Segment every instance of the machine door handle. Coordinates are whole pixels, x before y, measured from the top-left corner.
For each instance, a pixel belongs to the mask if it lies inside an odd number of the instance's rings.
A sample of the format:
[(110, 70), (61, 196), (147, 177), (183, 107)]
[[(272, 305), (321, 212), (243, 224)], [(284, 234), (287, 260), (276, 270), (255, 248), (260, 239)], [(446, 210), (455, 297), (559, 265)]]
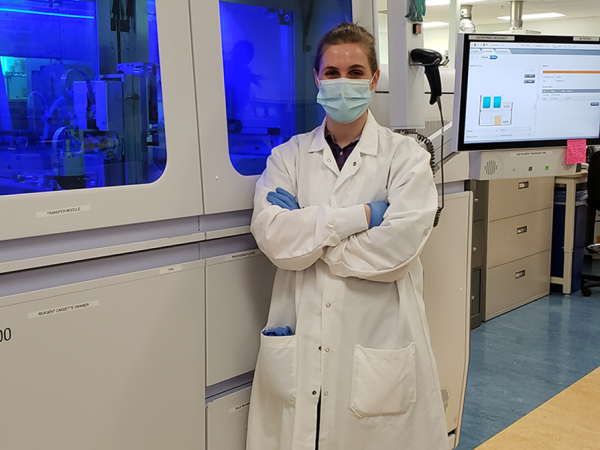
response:
[(528, 228), (527, 226), (523, 226), (516, 229), (517, 233), (518, 234), (522, 234), (527, 232)]

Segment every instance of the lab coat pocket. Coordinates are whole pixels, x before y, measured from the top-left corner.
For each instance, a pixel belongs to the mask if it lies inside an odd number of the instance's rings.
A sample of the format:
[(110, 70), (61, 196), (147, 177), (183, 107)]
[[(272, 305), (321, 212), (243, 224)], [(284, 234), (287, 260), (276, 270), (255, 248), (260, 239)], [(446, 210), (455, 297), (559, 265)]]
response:
[(294, 405), (297, 391), (296, 390), (297, 340), (295, 335), (289, 336), (266, 336), (261, 333), (261, 346), (258, 357), (257, 364), (257, 370), (260, 375), (260, 381), (265, 389)]
[(354, 349), (354, 360), (351, 399), (351, 408), (358, 417), (406, 413), (416, 401), (415, 350), (415, 344), (411, 343), (408, 347), (401, 349), (387, 350), (364, 348), (357, 344)]

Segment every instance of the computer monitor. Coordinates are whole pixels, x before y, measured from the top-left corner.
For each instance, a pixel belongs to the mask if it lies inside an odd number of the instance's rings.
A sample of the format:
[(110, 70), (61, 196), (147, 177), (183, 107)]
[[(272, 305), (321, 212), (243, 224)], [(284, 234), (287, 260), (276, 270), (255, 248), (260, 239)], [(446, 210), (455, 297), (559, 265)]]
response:
[(453, 148), (458, 151), (469, 151), (556, 147), (565, 147), (570, 139), (585, 139), (588, 145), (600, 145), (600, 37), (481, 34), (459, 34), (457, 42), (455, 91), (453, 125)]

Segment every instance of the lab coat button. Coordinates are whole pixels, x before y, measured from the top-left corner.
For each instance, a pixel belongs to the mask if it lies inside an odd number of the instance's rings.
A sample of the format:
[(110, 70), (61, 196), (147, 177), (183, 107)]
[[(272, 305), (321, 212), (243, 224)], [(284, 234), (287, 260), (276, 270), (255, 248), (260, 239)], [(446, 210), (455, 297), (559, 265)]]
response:
[(330, 348), (326, 348), (325, 351), (328, 352), (330, 351)]
[(322, 347), (320, 346), (318, 348), (320, 352), (322, 349)]
[(356, 160), (354, 163), (353, 161), (353, 166), (356, 166), (357, 165)]
[(331, 159), (327, 159), (327, 162), (330, 163), (331, 161)]
[(330, 302), (329, 304), (328, 302), (326, 305), (327, 308), (330, 308), (331, 306)]
[(325, 391), (324, 394), (326, 396), (328, 396), (328, 391)]
[(317, 391), (312, 391), (312, 395), (316, 395), (317, 393)]

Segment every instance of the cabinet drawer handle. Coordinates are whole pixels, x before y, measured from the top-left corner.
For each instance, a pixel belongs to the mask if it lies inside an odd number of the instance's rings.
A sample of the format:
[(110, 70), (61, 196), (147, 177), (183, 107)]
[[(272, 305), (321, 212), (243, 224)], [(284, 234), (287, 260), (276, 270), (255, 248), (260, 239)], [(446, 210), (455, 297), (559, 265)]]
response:
[(527, 226), (525, 226), (517, 228), (517, 234), (521, 234), (526, 233), (528, 228)]
[(518, 185), (518, 189), (525, 189), (529, 187), (529, 182), (527, 181), (523, 182), (519, 182)]
[(517, 279), (521, 278), (525, 276), (526, 272), (525, 270), (521, 270), (523, 271), (516, 272), (515, 275), (515, 279)]

